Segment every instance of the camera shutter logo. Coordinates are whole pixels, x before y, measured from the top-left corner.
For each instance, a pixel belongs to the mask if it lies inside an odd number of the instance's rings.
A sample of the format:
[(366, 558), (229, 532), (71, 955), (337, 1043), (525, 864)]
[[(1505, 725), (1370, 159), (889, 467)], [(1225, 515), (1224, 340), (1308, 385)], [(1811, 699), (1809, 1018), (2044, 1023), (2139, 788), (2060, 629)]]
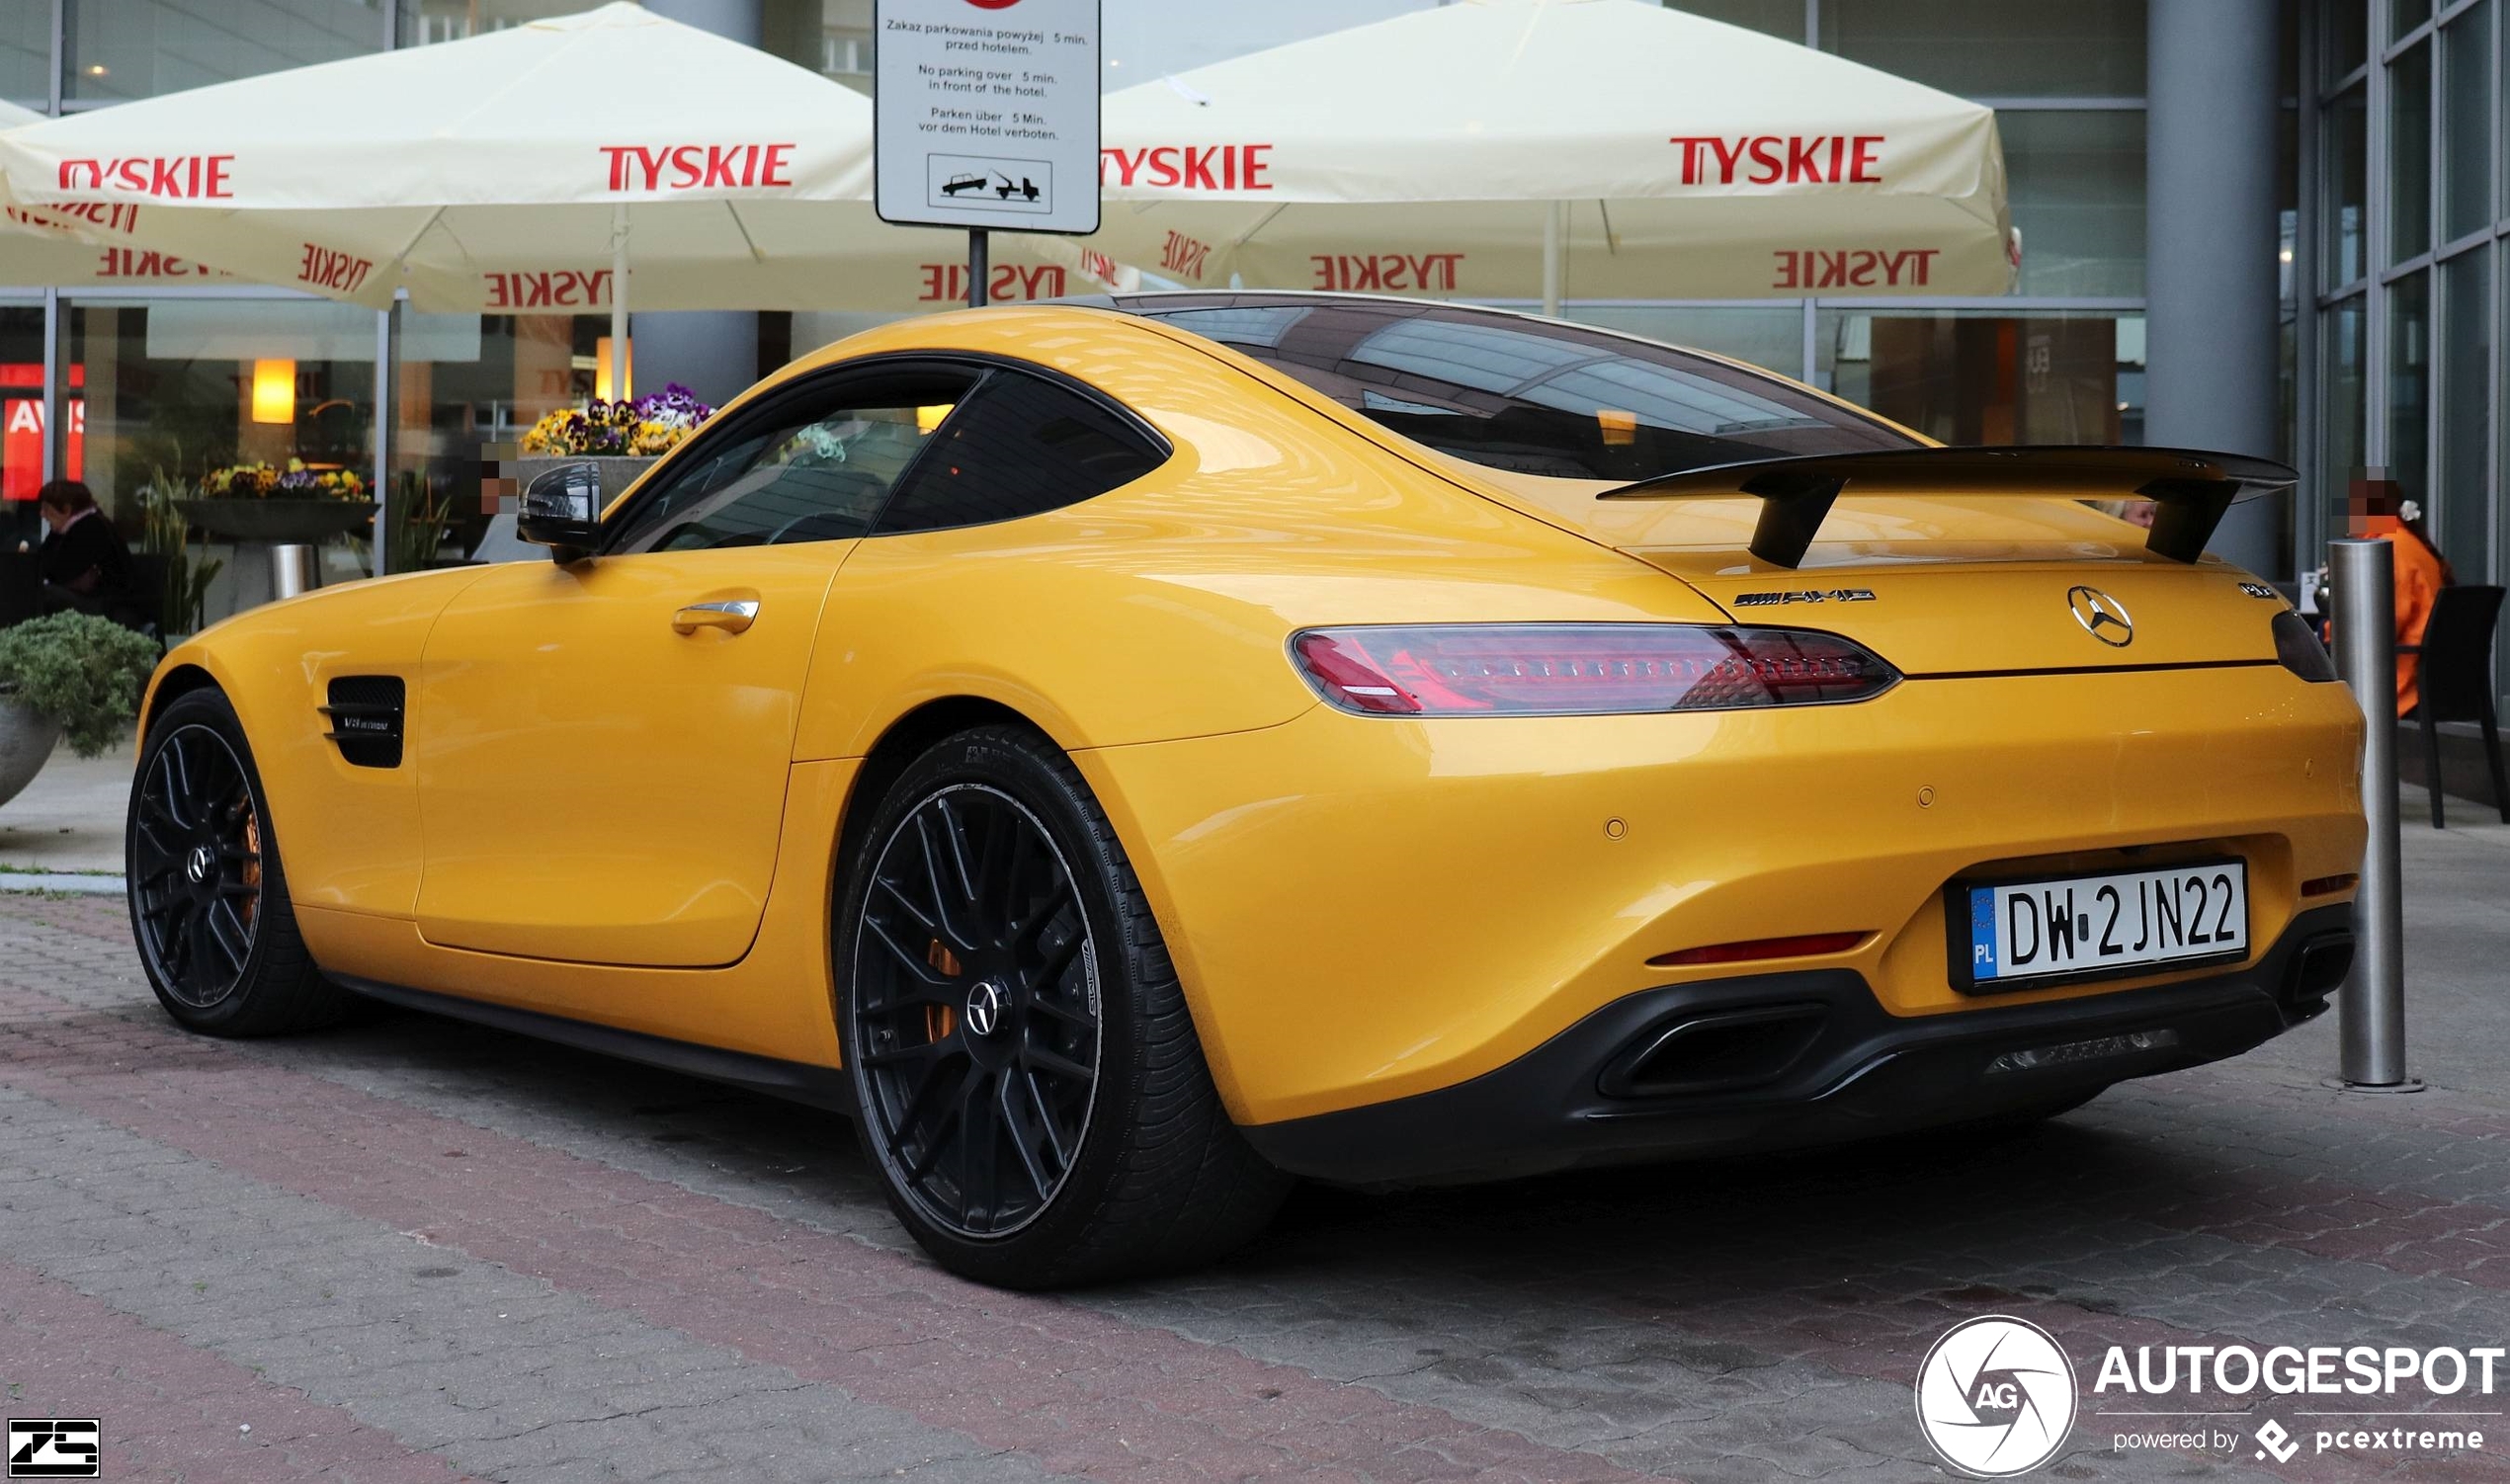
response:
[(1969, 1320), (1947, 1333), (1930, 1349), (1921, 1365), (1915, 1389), (1918, 1421), (1930, 1444), (1952, 1467), (1974, 1476), (1996, 1478), (2024, 1474), (2051, 1460), (2064, 1445), (2076, 1418), (2078, 1394), (2071, 1361), (2048, 1332), (2024, 1320), (1998, 1315)]
[(95, 1478), (101, 1476), (100, 1420), (92, 1418), (8, 1419), (7, 1479)]

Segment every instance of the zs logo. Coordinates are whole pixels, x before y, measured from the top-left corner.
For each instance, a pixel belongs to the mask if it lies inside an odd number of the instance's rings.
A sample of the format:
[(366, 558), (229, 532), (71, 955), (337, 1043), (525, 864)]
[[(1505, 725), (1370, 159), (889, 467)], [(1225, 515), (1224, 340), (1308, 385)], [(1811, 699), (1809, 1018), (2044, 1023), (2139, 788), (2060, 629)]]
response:
[(101, 1472), (99, 1440), (101, 1425), (98, 1419), (8, 1419), (8, 1478), (96, 1478)]

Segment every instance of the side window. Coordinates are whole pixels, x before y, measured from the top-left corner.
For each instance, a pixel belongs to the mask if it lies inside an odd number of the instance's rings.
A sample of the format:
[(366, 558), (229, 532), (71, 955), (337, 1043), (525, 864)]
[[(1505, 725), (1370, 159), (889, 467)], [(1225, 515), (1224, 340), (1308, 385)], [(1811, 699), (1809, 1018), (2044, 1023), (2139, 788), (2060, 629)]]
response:
[(851, 378), (816, 395), (807, 391), (744, 414), (738, 422), (700, 436), (710, 441), (689, 450), (664, 485), (639, 499), (607, 548), (621, 554), (843, 539), (865, 535), (895, 485), (975, 379), (972, 374), (930, 372), (868, 380)]
[(1002, 522), (1075, 504), (1141, 477), (1165, 461), (1168, 453), (1138, 428), (1088, 397), (1038, 375), (1000, 369), (990, 372), (939, 432), (937, 443), (880, 516), (878, 534), (886, 535)]

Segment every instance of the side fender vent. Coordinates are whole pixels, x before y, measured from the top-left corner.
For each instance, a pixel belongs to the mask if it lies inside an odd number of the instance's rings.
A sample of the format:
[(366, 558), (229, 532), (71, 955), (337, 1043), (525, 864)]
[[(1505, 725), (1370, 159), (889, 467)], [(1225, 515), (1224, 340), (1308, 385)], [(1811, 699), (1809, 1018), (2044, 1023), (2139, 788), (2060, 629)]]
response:
[(355, 766), (387, 769), (398, 767), (402, 761), (405, 683), (401, 678), (386, 676), (341, 676), (329, 681), (326, 704), (318, 708), (329, 724), (325, 736), (336, 743), (344, 760)]

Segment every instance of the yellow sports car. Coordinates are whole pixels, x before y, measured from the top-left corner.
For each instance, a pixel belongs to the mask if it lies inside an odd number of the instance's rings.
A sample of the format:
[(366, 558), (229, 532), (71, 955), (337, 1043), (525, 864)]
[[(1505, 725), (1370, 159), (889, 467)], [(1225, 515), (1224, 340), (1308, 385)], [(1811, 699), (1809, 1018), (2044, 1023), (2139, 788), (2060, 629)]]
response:
[[(544, 474), (524, 494), (520, 531), (555, 558), (361, 582), (257, 609), (173, 650), (148, 694), (128, 836), (129, 909), (150, 982), (185, 1027), (236, 1036), (313, 1026), (365, 995), (606, 1049), (850, 1111), (902, 1222), (949, 1269), (1007, 1285), (1056, 1284), (1202, 1261), (1260, 1228), (1293, 1176), (1364, 1186), (1452, 1181), (2050, 1114), (2128, 1079), (2234, 1055), (2318, 1013), (2350, 957), (2362, 719), (2312, 634), (2274, 590), (2201, 552), (2229, 502), (2292, 481), (2280, 464), (2173, 450), (1945, 450), (1849, 405), (1748, 367), (1609, 332), (1478, 308), (1334, 295), (1166, 294), (946, 314), (863, 333), (769, 377), (614, 499), (589, 464)], [(2086, 502), (2154, 500), (2149, 532)]]

